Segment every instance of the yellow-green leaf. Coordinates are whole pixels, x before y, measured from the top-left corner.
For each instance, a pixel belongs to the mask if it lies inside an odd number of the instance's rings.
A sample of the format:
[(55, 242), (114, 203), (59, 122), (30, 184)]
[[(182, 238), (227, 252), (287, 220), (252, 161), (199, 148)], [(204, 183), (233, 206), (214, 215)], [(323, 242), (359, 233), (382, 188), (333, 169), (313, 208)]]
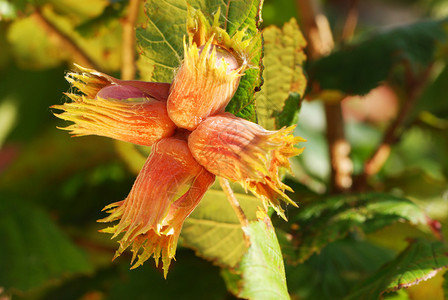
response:
[(383, 294), (416, 285), (420, 282), (433, 277), (439, 272), (448, 267), (448, 261), (447, 248), (442, 242), (430, 242), (422, 240), (418, 240), (411, 243), (408, 248), (403, 251), (396, 259), (383, 266), (354, 290), (346, 299), (361, 299), (372, 300), (381, 298)]
[(246, 299), (266, 300), (275, 299), (290, 299), (287, 287), (282, 253), (276, 236), (275, 231), (270, 219), (265, 212), (261, 210), (257, 212), (258, 217), (257, 221), (244, 228), (245, 233), (250, 237), (250, 246), (248, 251), (241, 260), (239, 267), (235, 272), (224, 271), (224, 278), (230, 290), (239, 297)]
[[(302, 98), (305, 91), (307, 81), (303, 69), (303, 64), (306, 60), (306, 56), (303, 52), (306, 42), (295, 19), (291, 19), (289, 22), (285, 23), (282, 29), (275, 26), (268, 27), (263, 31), (264, 43), (264, 57), (263, 62), (264, 66), (264, 70), (263, 74), (264, 82), (260, 92), (256, 96), (257, 113), (259, 124), (268, 129), (274, 129), (278, 127), (278, 123), (275, 117), (283, 111), (285, 107), (285, 102), (289, 97), (292, 92), (299, 94)], [(297, 105), (296, 110), (300, 109)]]
[[(207, 259), (214, 261), (216, 264), (229, 267), (235, 267), (239, 262), (244, 254), (247, 250), (244, 240), (241, 224), (229, 203), (223, 191), (217, 188), (209, 190), (201, 201), (199, 205), (185, 223), (182, 230), (181, 235), (183, 239), (184, 245), (194, 249), (198, 255)], [(252, 220), (256, 219), (256, 213), (257, 207), (261, 204), (259, 200), (253, 196), (240, 193), (234, 193), (238, 200), (248, 219)]]

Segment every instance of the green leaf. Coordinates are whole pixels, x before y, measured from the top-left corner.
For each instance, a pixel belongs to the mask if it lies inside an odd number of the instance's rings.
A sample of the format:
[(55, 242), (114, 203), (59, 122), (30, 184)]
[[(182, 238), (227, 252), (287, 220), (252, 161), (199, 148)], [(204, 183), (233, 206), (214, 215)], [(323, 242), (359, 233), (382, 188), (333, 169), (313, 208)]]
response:
[(385, 194), (376, 193), (351, 195), (336, 196), (316, 201), (306, 206), (301, 208), (296, 216), (290, 219), (299, 225), (300, 235), (298, 249), (298, 261), (302, 262), (309, 258), (313, 253), (317, 253), (330, 242), (343, 238), (350, 232), (359, 231), (366, 233), (370, 233), (396, 222), (407, 222), (414, 225), (427, 224), (427, 217), (422, 209), (411, 201), (407, 199)]
[[(250, 237), (250, 246), (248, 251), (244, 256), (235, 274), (241, 275), (237, 286), (239, 287), (237, 296), (246, 299), (290, 299), (287, 288), (283, 258), (272, 223), (266, 213), (260, 210), (257, 214), (259, 218), (257, 222), (252, 222), (245, 230), (246, 234)], [(238, 277), (230, 277), (226, 277), (228, 285), (235, 287), (235, 281)]]
[[(203, 198), (198, 206), (185, 222), (181, 234), (183, 245), (195, 250), (197, 255), (213, 261), (216, 264), (229, 267), (235, 267), (239, 262), (247, 249), (244, 242), (243, 233), (240, 222), (228, 201), (223, 191), (218, 189), (210, 189)], [(234, 193), (238, 200), (248, 219), (252, 220), (256, 219), (256, 211), (261, 202), (253, 196), (240, 193)]]
[(119, 1), (117, 2), (113, 2), (106, 6), (101, 14), (82, 23), (76, 26), (75, 29), (78, 33), (85, 37), (89, 37), (90, 38), (95, 36), (100, 31), (102, 27), (107, 27), (117, 19), (121, 18), (124, 14), (124, 10), (126, 6), (127, 2), (123, 1)]
[[(101, 14), (102, 10), (107, 3), (100, 0), (84, 0), (76, 1), (58, 0), (51, 4), (42, 6), (42, 15), (59, 31), (64, 35), (68, 36), (92, 60), (103, 70), (115, 70), (119, 68), (120, 64), (120, 58), (121, 52), (116, 50), (121, 48), (121, 24), (119, 20), (115, 19), (106, 26), (101, 27), (96, 35), (92, 37), (82, 36), (74, 29), (78, 24), (96, 15)], [(7, 35), (12, 52), (17, 63), (24, 69), (40, 69), (58, 66), (65, 61), (72, 61), (77, 58), (72, 56), (66, 49), (65, 45), (57, 38), (53, 38), (47, 34), (45, 27), (31, 15), (24, 18), (16, 19), (9, 28)], [(30, 36), (36, 37), (30, 40)]]
[(11, 1), (4, 0), (0, 0), (0, 18), (5, 21), (15, 19), (17, 16), (17, 12), (22, 5), (21, 4), (19, 0), (19, 5), (9, 2)]
[[(47, 35), (45, 31), (41, 29), (32, 17), (19, 19), (12, 23), (7, 33), (8, 40), (14, 56), (21, 67), (30, 69), (47, 68), (55, 67), (68, 58), (67, 52), (61, 51)], [(27, 38), (31, 36), (35, 37), (33, 39)], [(29, 50), (33, 48), (33, 52)]]
[[(61, 285), (48, 290), (45, 294), (41, 293), (37, 299), (48, 300), (74, 300), (98, 298), (111, 300), (116, 299), (133, 299), (137, 300), (152, 299), (167, 299), (196, 300), (200, 299), (215, 300), (226, 299), (227, 290), (224, 283), (219, 274), (219, 268), (195, 256), (191, 250), (180, 248), (176, 255), (177, 261), (172, 261), (172, 268), (165, 280), (160, 270), (150, 264), (130, 271), (128, 262), (118, 260), (104, 268), (98, 269), (95, 273), (84, 276), (78, 276)], [(31, 296), (26, 299), (36, 299)]]
[[(180, 64), (183, 58), (183, 39), (187, 34), (186, 24), (187, 14), (187, 1), (173, 0), (147, 0), (145, 6), (145, 10), (147, 17), (147, 21), (142, 27), (138, 28), (136, 33), (139, 46), (147, 64), (154, 65), (152, 77), (152, 81), (167, 82), (171, 82), (177, 68)], [(197, 9), (201, 9), (203, 13), (211, 18), (221, 7), (221, 16), (220, 20), (223, 27), (231, 34), (236, 30), (248, 23), (248, 16), (251, 11), (251, 6), (254, 1), (242, 0), (225, 2), (216, 0), (212, 0), (205, 2), (198, 0), (188, 2), (192, 6)], [(224, 19), (227, 15), (228, 19)]]
[(194, 300), (200, 299), (215, 300), (225, 299), (227, 293), (224, 283), (220, 277), (218, 268), (197, 257), (190, 250), (184, 249), (177, 254), (178, 261), (172, 263), (172, 269), (165, 280), (159, 270), (147, 265), (133, 270), (129, 270), (129, 264), (124, 264), (120, 266), (122, 270), (120, 276), (115, 278), (111, 285), (111, 290), (106, 298), (111, 300), (118, 299), (171, 299)]
[(439, 117), (443, 118), (448, 119), (448, 101), (444, 101), (446, 94), (446, 87), (448, 83), (448, 69), (447, 65), (445, 65), (433, 82), (426, 88), (421, 96), (418, 100), (408, 118), (408, 121), (412, 121), (419, 114), (424, 111), (434, 114)]
[(443, 282), (442, 286), (444, 294), (444, 297), (445, 299), (448, 298), (448, 272), (444, 272), (446, 273), (443, 276)]
[[(349, 294), (352, 287), (361, 281), (365, 279), (374, 272), (383, 264), (393, 259), (396, 256), (394, 252), (372, 244), (366, 241), (348, 237), (348, 238), (331, 243), (324, 248), (320, 254), (315, 254), (311, 257), (305, 263), (297, 265), (287, 264), (286, 269), (287, 282), (291, 295), (299, 299), (341, 299)], [(284, 245), (281, 243), (283, 253)]]
[(4, 195), (0, 198), (0, 239), (2, 243), (0, 250), (0, 284), (7, 289), (12, 289), (23, 291), (27, 291), (54, 280), (59, 280), (75, 274), (91, 272), (93, 268), (84, 254), (57, 228), (48, 215), (33, 204), (18, 198), (8, 197)]
[(444, 20), (421, 22), (378, 33), (358, 44), (345, 46), (326, 57), (319, 60), (310, 66), (309, 70), (310, 80), (319, 85), (322, 90), (338, 90), (350, 94), (366, 94), (389, 76), (392, 68), (398, 64), (409, 63), (413, 71), (420, 65), (427, 65), (435, 58), (437, 45), (446, 41), (447, 35), (444, 27), (448, 21)]
[[(266, 27), (263, 32), (264, 44), (264, 56), (263, 60), (264, 70), (263, 76), (264, 82), (260, 92), (256, 94), (257, 114), (259, 124), (268, 129), (278, 129), (285, 125), (290, 125), (294, 118), (300, 107), (299, 103), (304, 94), (307, 81), (303, 69), (303, 65), (305, 61), (306, 57), (304, 53), (304, 49), (306, 42), (295, 19), (291, 19), (289, 22), (285, 23), (282, 29), (275, 26)], [(288, 98), (290, 102), (286, 102)]]
[(442, 242), (430, 242), (422, 240), (418, 240), (411, 243), (408, 248), (403, 251), (396, 259), (386, 264), (354, 290), (347, 299), (377, 299), (386, 293), (409, 287), (418, 284), (421, 280), (426, 280), (433, 277), (444, 268), (448, 267), (448, 249)]
[(302, 95), (298, 94), (299, 93), (291, 92), (284, 103), (283, 111), (279, 112), (273, 112), (273, 116), (275, 117), (275, 128), (281, 128), (287, 126), (294, 125), (292, 124), (297, 124), (298, 120), (298, 116), (301, 106), (303, 100)]
[[(127, 173), (125, 165), (121, 162), (110, 140), (102, 137), (88, 137), (72, 138), (65, 132), (53, 128), (48, 132), (38, 134), (32, 139), (27, 142), (26, 147), (18, 143), (12, 149), (16, 154), (5, 171), (0, 172), (0, 195), (7, 192), (23, 199), (33, 199), (33, 203), (38, 203), (58, 216), (58, 221), (63, 224), (75, 224), (78, 228), (82, 224), (93, 224), (99, 218), (101, 209), (106, 205), (125, 198), (135, 179), (134, 175)], [(48, 105), (43, 110), (48, 111)]]
[[(252, 64), (255, 68), (248, 69), (243, 77), (241, 78), (239, 86), (234, 96), (226, 108), (226, 111), (232, 113), (237, 116), (254, 122), (257, 121), (255, 102), (255, 92), (259, 89), (262, 84), (262, 76), (261, 78), (262, 68), (261, 62), (262, 56), (262, 42), (260, 39), (256, 47), (257, 51), (252, 60)], [(235, 16), (235, 20), (231, 22), (229, 19), (227, 29), (230, 34), (237, 30), (240, 30), (246, 27), (251, 36), (257, 34), (259, 25), (263, 0), (246, 0), (242, 1), (228, 1), (229, 15)], [(232, 3), (236, 4), (230, 9)]]
[[(171, 82), (183, 58), (183, 39), (186, 34), (187, 4), (182, 0), (147, 0), (145, 5), (147, 21), (142, 27), (138, 28), (136, 34), (141, 55), (138, 65), (145, 80), (164, 82)], [(246, 27), (250, 36), (254, 35), (258, 32), (257, 21), (261, 8), (262, 0), (247, 0), (225, 1), (213, 0), (205, 1), (195, 0), (188, 3), (192, 6), (203, 11), (202, 12), (211, 19), (220, 7), (221, 13), (220, 17), (221, 25), (231, 35), (236, 31)], [(238, 89), (226, 110), (249, 120), (255, 121), (254, 94), (255, 90), (260, 84), (260, 68), (248, 69), (242, 78)], [(252, 64), (258, 68), (261, 55), (261, 41), (259, 47), (259, 53), (255, 55)]]

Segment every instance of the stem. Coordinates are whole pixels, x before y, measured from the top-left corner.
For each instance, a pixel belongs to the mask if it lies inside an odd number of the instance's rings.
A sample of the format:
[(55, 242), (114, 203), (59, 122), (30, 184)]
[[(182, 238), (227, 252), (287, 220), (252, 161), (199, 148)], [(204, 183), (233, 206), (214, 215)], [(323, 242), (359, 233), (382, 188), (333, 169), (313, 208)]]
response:
[[(231, 188), (228, 180), (224, 178), (220, 177), (219, 178), (219, 182), (230, 204), (237, 216), (240, 222), (242, 227), (245, 228), (249, 226), (249, 222), (246, 216), (234, 194), (232, 188)], [(247, 247), (249, 247), (250, 243), (250, 239), (249, 238), (243, 230), (243, 234), (245, 242)]]
[[(335, 192), (342, 192), (350, 188), (352, 184), (352, 163), (349, 157), (350, 151), (350, 144), (346, 141), (344, 133), (344, 125), (340, 101), (339, 103), (325, 103), (326, 125), (327, 137), (331, 167), (331, 174), (330, 183), (331, 189)], [(305, 35), (309, 42), (309, 48), (310, 56), (314, 59), (318, 59), (329, 54), (334, 47), (334, 40), (328, 20), (324, 15), (318, 12), (317, 2), (310, 0), (296, 0), (297, 7), (302, 18), (302, 23)]]
[(130, 0), (126, 18), (123, 23), (123, 32), (122, 39), (123, 43), (122, 48), (122, 54), (121, 77), (124, 80), (130, 80), (134, 79), (136, 71), (135, 60), (135, 45), (136, 41), (135, 36), (135, 26), (137, 19), (140, 0)]
[(64, 33), (48, 20), (42, 13), (39, 8), (36, 8), (32, 15), (36, 22), (46, 31), (48, 35), (53, 36), (57, 39), (61, 46), (64, 50), (70, 53), (74, 61), (85, 67), (90, 68), (99, 69), (95, 62), (75, 43), (69, 36)]

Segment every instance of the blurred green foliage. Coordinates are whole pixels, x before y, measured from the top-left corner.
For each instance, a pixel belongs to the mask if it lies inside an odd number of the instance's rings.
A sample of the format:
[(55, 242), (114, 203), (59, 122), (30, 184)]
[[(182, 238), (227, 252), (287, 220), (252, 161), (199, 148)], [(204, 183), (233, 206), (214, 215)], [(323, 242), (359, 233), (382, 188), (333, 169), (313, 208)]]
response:
[[(237, 296), (259, 299), (250, 288), (276, 286), (271, 282), (282, 282), (277, 286), (284, 298), (286, 286), (291, 297), (308, 299), (377, 298), (381, 293), (385, 298), (406, 299), (434, 291), (442, 295), (448, 290), (446, 280), (438, 278), (448, 265), (446, 244), (436, 240), (448, 237), (448, 104), (446, 98), (448, 49), (446, 45), (448, 5), (445, 1), (404, 0), (395, 2), (375, 0), (360, 1), (358, 26), (352, 41), (339, 42), (340, 30), (347, 13), (347, 1), (321, 1), (322, 9), (330, 21), (337, 45), (330, 55), (319, 60), (309, 59), (304, 68), (309, 80), (307, 96), (311, 101), (301, 101), (302, 92), (291, 88), (284, 99), (275, 99), (286, 109), (259, 118), (275, 119), (282, 126), (299, 121), (296, 134), (308, 139), (305, 152), (293, 161), (294, 176), (285, 177), (296, 193), (290, 195), (301, 207), (287, 209), (288, 223), (273, 217), (279, 248), (272, 228), (264, 223), (252, 223), (253, 238), (268, 237), (254, 242), (249, 252), (245, 252), (243, 236), (236, 218), (219, 189), (212, 189), (184, 227), (185, 232), (167, 280), (151, 261), (130, 272), (127, 257), (110, 262), (118, 244), (97, 231), (102, 207), (125, 197), (131, 188), (139, 155), (102, 137), (71, 138), (54, 127), (65, 125), (52, 116), (50, 105), (65, 102), (64, 92), (70, 88), (63, 76), (76, 60), (61, 37), (45, 28), (35, 15), (39, 13), (63, 35), (70, 40), (103, 71), (119, 76), (121, 61), (122, 22), (127, 12), (128, 0), (58, 1), (54, 0), (16, 1), (0, 0), (0, 291), (1, 297), (20, 299), (230, 299)], [(409, 100), (408, 71), (423, 90), (402, 125), (400, 137), (392, 147), (389, 158), (380, 172), (368, 179), (368, 193), (330, 195), (330, 168), (322, 102), (328, 101), (323, 92), (336, 92), (340, 94), (367, 94), (377, 86), (386, 84), (397, 96), (397, 104), (386, 98), (386, 106), (373, 106), (369, 113), (383, 115), (397, 105), (402, 108)], [(355, 175), (362, 173), (364, 163), (379, 144), (390, 119), (382, 121), (360, 117), (360, 111), (346, 109), (344, 113), (346, 136), (352, 147), (351, 154)], [(273, 24), (281, 28), (294, 17), (302, 24), (294, 0), (266, 0), (263, 9), (264, 29)], [(249, 219), (255, 221), (256, 199), (240, 190), (235, 190)], [(240, 108), (253, 101), (254, 80), (247, 93), (238, 94), (232, 108)], [(154, 69), (139, 55), (139, 77), (149, 79)], [(254, 31), (254, 1), (238, 0), (248, 8), (247, 21)], [(169, 15), (145, 14), (142, 1), (138, 18), (138, 24), (146, 23), (148, 15), (160, 21)], [(430, 279), (408, 290), (389, 293), (401, 287), (417, 283), (422, 279)], [(256, 106), (251, 106), (242, 116), (252, 117)], [(266, 59), (261, 70), (276, 67)], [(264, 264), (275, 272), (258, 272)], [(182, 40), (182, 32), (174, 30), (171, 34)], [(213, 11), (204, 1), (194, 1)], [(201, 227), (196, 224), (205, 220), (211, 221)], [(151, 8), (155, 1), (146, 1), (147, 8)], [(275, 89), (272, 80), (264, 86)], [(159, 1), (158, 6), (166, 5), (167, 1)], [(288, 70), (302, 65), (302, 60)], [(225, 245), (218, 247), (226, 235)], [(145, 51), (155, 51), (142, 45)]]

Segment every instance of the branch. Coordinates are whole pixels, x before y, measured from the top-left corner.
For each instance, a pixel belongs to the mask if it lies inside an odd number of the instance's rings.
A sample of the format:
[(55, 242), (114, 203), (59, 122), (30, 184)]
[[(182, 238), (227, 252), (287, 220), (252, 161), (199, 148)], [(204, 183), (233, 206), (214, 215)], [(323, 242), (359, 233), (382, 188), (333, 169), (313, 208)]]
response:
[[(228, 180), (224, 178), (220, 177), (219, 178), (219, 182), (229, 202), (236, 214), (240, 222), (242, 227), (248, 227), (249, 223), (247, 218), (239, 203), (234, 194), (232, 188), (231, 188)], [(243, 230), (243, 233), (245, 241), (247, 247), (249, 247), (250, 243), (250, 239), (249, 238)]]
[(121, 79), (126, 80), (131, 80), (135, 78), (136, 69), (135, 62), (135, 45), (136, 41), (135, 36), (135, 26), (138, 15), (138, 11), (140, 3), (140, 0), (130, 0), (127, 15), (123, 22), (122, 49)]
[[(327, 137), (331, 167), (331, 174), (330, 183), (331, 189), (335, 192), (342, 192), (350, 188), (352, 184), (352, 163), (349, 157), (350, 151), (350, 144), (346, 141), (344, 133), (344, 125), (340, 103), (325, 103), (326, 123), (326, 127)], [(322, 14), (318, 13), (317, 3), (310, 0), (296, 0), (297, 7), (302, 18), (302, 24), (304, 29), (304, 33), (308, 40), (310, 56), (315, 59), (328, 55), (334, 47), (333, 35), (327, 18)]]
[(357, 26), (359, 14), (358, 8), (359, 0), (351, 0), (350, 5), (348, 12), (347, 17), (345, 21), (342, 33), (342, 38), (341, 36), (342, 41), (344, 41), (351, 40), (354, 34), (355, 30)]
[(87, 68), (99, 69), (97, 65), (69, 36), (64, 33), (48, 20), (42, 13), (39, 8), (36, 8), (32, 15), (35, 21), (46, 31), (48, 35), (55, 37), (60, 44), (62, 49), (70, 53), (74, 61)]
[(415, 77), (412, 73), (409, 63), (405, 64), (406, 70), (406, 79), (407, 101), (405, 101), (401, 107), (395, 120), (389, 125), (384, 134), (381, 142), (371, 156), (365, 163), (363, 172), (359, 177), (356, 184), (358, 190), (362, 190), (365, 189), (368, 177), (377, 174), (381, 169), (389, 157), (391, 150), (391, 146), (395, 144), (399, 139), (400, 134), (401, 136), (402, 129), (408, 115), (411, 111), (420, 96), (432, 70), (432, 64), (420, 75), (422, 76)]
[(352, 177), (353, 165), (349, 156), (351, 148), (350, 144), (346, 141), (344, 131), (344, 123), (342, 114), (341, 103), (325, 103), (326, 127), (326, 135), (329, 146), (329, 151), (331, 167), (331, 188), (333, 192), (342, 192), (348, 190), (352, 185)]

